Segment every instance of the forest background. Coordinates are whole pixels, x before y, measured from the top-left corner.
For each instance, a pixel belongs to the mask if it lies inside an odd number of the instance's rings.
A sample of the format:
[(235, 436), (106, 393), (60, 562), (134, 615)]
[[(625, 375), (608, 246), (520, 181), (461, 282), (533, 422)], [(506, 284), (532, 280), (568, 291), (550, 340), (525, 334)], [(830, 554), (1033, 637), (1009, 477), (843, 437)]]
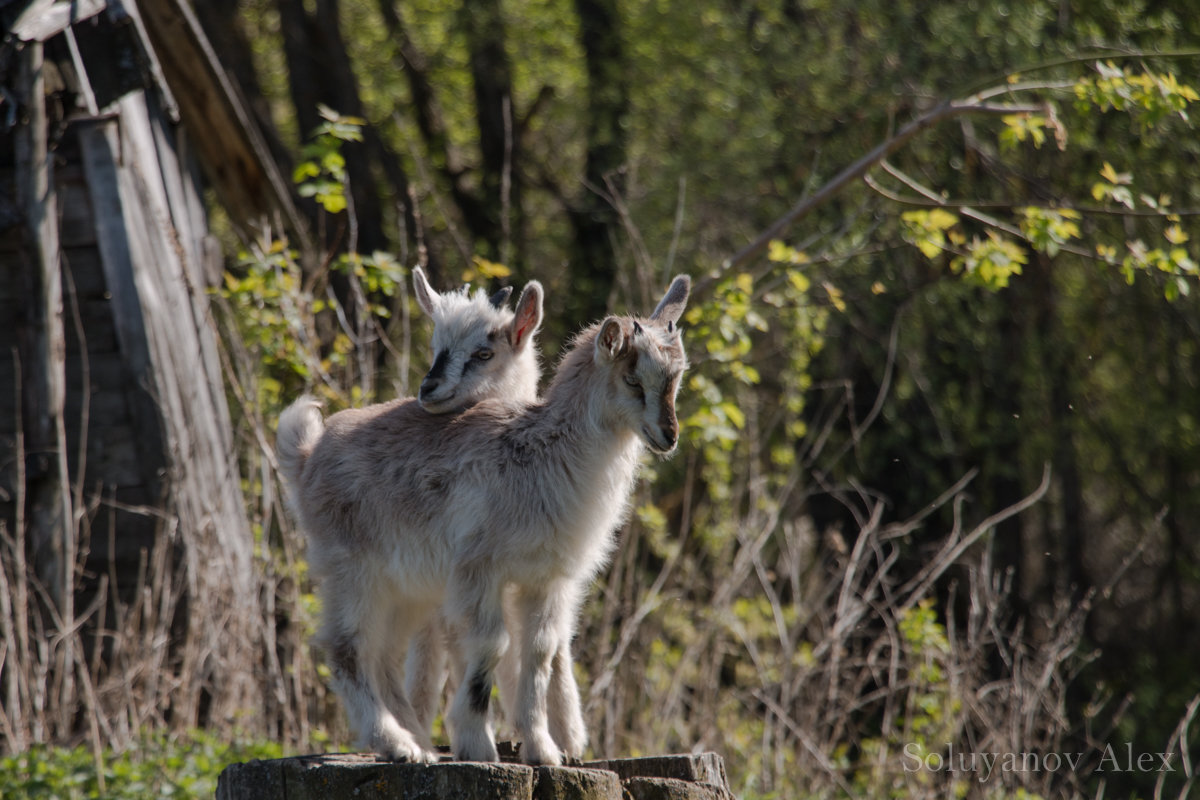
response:
[[(738, 796), (1188, 796), (1196, 747), (1187, 737), (1200, 695), (1200, 492), (1200, 324), (1193, 236), (1200, 203), (1200, 142), (1193, 127), (1200, 19), (1169, 2), (993, 0), (947, 3), (822, 0), (536, 0), (206, 0), (195, 11), (304, 199), (312, 237), (265, 229), (251, 242), (216, 210), (230, 256), (224, 287), (214, 294), (264, 590), (265, 707), (214, 731), (218, 737), (277, 741), (290, 752), (346, 746), (344, 722), (306, 645), (317, 600), (304, 570), (302, 537), (285, 514), (269, 444), (278, 412), (304, 389), (321, 393), (330, 410), (411, 393), (428, 363), (428, 328), (406, 292), (412, 265), (424, 264), (438, 286), (544, 283), (548, 315), (540, 340), (548, 368), (572, 332), (610, 310), (647, 310), (675, 272), (697, 281), (684, 329), (692, 366), (678, 402), (685, 435), (673, 460), (648, 462), (615, 557), (586, 604), (575, 651), (597, 756), (712, 749), (726, 757)], [(1083, 753), (1082, 766), (991, 774), (946, 770), (952, 752)], [(1106, 746), (1173, 754), (1174, 772), (1111, 769)]]

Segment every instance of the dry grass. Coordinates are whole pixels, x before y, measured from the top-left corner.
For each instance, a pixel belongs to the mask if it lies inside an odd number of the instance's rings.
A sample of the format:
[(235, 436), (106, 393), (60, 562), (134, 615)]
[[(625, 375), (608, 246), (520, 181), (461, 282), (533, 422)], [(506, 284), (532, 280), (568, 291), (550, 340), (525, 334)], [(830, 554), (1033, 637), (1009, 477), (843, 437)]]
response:
[[(1078, 650), (1089, 601), (1057, 607), (1047, 619), (1018, 619), (1011, 612), (1009, 577), (991, 562), (994, 526), (1037, 502), (1047, 490), (1049, 476), (1027, 499), (969, 526), (968, 474), (913, 519), (886, 522), (884, 503), (859, 487), (828, 487), (817, 470), (796, 465), (786, 474), (771, 473), (754, 447), (741, 451), (727, 507), (718, 510), (707, 500), (703, 456), (685, 442), (671, 478), (640, 490), (635, 506), (659, 505), (666, 518), (641, 513), (622, 533), (618, 554), (587, 604), (576, 648), (594, 750), (598, 756), (712, 749), (726, 756), (736, 790), (748, 797), (1007, 797), (1018, 788), (1050, 798), (1085, 795), (1094, 758), (1082, 768), (1000, 773), (981, 783), (978, 774), (912, 769), (917, 759), (958, 753), (1097, 753), (1113, 732), (1121, 703), (1098, 694), (1085, 719), (1071, 716), (1068, 694), (1087, 657)], [(23, 521), (0, 527), (0, 752), (18, 752), (37, 742), (88, 743), (99, 761), (105, 748), (125, 749), (145, 729), (182, 731), (199, 724), (226, 736), (259, 736), (299, 752), (346, 746), (346, 725), (308, 649), (316, 602), (305, 565), (303, 537), (285, 512), (273, 452), (273, 411), (263, 406), (260, 361), (226, 326), (223, 354), (256, 549), (257, 617), (248, 621), (208, 618), (189, 598), (189, 565), (170, 517), (152, 508), (119, 507), (93, 496), (77, 516), (78, 575), (82, 577), (93, 519), (119, 511), (153, 516), (158, 530), (135, 575), (93, 575), (96, 594), (80, 611), (60, 616), (29, 564)], [(842, 497), (858, 523), (853, 531), (817, 530), (803, 508), (814, 491)], [(234, 714), (212, 712), (233, 675), (251, 683), (246, 702)], [(240, 637), (242, 660), (212, 650), (213, 632)], [(1185, 752), (1194, 704), (1166, 747)], [(1174, 796), (1182, 781), (1164, 776), (1157, 795)], [(374, 386), (376, 379), (350, 374), (347, 385)], [(404, 363), (413, 337), (404, 316)], [(348, 370), (373, 370), (373, 360), (356, 360)], [(953, 522), (939, 537), (930, 530), (948, 518)]]

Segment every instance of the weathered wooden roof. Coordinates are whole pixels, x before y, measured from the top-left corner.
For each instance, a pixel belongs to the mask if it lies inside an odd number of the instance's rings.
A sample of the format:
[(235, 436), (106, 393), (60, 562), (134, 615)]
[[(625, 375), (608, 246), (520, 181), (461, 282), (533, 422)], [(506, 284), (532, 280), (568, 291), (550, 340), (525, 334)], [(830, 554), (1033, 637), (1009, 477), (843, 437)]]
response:
[[(294, 205), (289, 184), (272, 157), (263, 136), (242, 97), (217, 58), (190, 5), (183, 0), (33, 0), (17, 11), (23, 0), (0, 2), (3, 18), (13, 20), (10, 31), (21, 41), (44, 41), (68, 30), (71, 26), (104, 12), (136, 25), (150, 62), (151, 73), (164, 93), (169, 111), (183, 124), (223, 207), (240, 233), (249, 238), (257, 235), (265, 222), (287, 231), (303, 251), (309, 240), (307, 223)], [(77, 54), (76, 68), (85, 75), (88, 71), (87, 56)]]

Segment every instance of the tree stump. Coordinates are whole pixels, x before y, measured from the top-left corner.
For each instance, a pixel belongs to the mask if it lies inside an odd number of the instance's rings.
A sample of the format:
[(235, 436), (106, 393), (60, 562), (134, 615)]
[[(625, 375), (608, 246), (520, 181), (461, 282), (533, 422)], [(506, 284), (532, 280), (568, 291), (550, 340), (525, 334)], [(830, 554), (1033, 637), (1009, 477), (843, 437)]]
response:
[(429, 765), (387, 762), (371, 754), (312, 755), (229, 765), (220, 775), (215, 800), (375, 800), (591, 800), (732, 800), (721, 757), (713, 753), (592, 761), (579, 766), (533, 767), (518, 763), (514, 747), (502, 748), (502, 763), (456, 762), (446, 755), (441, 762)]

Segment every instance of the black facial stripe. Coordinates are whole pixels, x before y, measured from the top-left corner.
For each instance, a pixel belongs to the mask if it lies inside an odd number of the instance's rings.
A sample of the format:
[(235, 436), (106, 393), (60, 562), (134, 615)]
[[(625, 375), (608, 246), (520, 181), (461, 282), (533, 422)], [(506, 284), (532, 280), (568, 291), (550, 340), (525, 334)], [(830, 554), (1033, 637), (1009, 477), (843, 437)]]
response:
[(436, 381), (443, 378), (449, 359), (449, 351), (443, 350), (437, 354), (432, 366), (426, 376), (426, 380)]

